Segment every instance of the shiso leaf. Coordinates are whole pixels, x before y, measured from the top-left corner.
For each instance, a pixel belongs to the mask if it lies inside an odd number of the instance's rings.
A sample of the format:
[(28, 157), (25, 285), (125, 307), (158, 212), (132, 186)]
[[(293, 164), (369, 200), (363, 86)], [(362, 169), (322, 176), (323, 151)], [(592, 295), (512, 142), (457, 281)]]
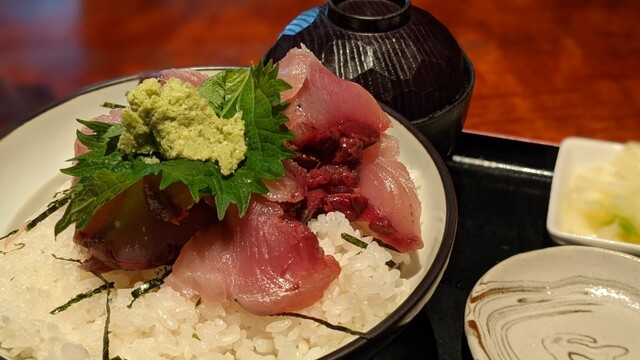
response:
[(238, 112), (242, 112), (242, 117), (245, 122), (245, 131), (247, 151), (244, 163), (228, 178), (224, 178), (221, 184), (224, 188), (227, 184), (235, 191), (222, 191), (214, 194), (219, 219), (223, 218), (229, 204), (234, 203), (238, 205), (240, 216), (245, 215), (252, 193), (265, 193), (269, 191), (262, 180), (281, 178), (284, 174), (283, 160), (293, 157), (294, 153), (284, 146), (285, 141), (293, 139), (293, 135), (284, 125), (288, 118), (281, 112), (287, 107), (280, 103), (280, 92), (291, 87), (287, 83), (277, 77), (278, 66), (269, 61), (266, 65), (261, 62), (256, 67), (229, 70), (218, 73), (201, 84), (199, 89), (220, 118), (230, 118)]
[(72, 159), (76, 164), (61, 171), (65, 174), (79, 178), (78, 182), (71, 188), (71, 199), (63, 216), (54, 227), (56, 235), (75, 222), (77, 229), (83, 229), (101, 206), (147, 175), (154, 174), (162, 176), (160, 188), (164, 189), (174, 183), (181, 182), (187, 186), (194, 200), (198, 201), (202, 195), (212, 195), (215, 199), (218, 219), (223, 218), (229, 205), (234, 204), (238, 206), (240, 217), (246, 213), (252, 194), (268, 192), (264, 180), (281, 178), (284, 174), (283, 160), (293, 157), (294, 153), (285, 147), (284, 142), (294, 137), (284, 124), (288, 120), (282, 112), (287, 106), (280, 102), (280, 92), (289, 88), (288, 84), (277, 77), (277, 65), (260, 63), (256, 66), (226, 70), (211, 77), (199, 86), (199, 91), (220, 118), (228, 118), (241, 111), (245, 125), (245, 136), (248, 149), (245, 158), (236, 171), (228, 176), (223, 176), (215, 162), (181, 159), (153, 162), (143, 156), (124, 156), (116, 146), (123, 129), (121, 125), (93, 121), (77, 120), (92, 130), (93, 134), (76, 133), (79, 141), (90, 149), (87, 153)]

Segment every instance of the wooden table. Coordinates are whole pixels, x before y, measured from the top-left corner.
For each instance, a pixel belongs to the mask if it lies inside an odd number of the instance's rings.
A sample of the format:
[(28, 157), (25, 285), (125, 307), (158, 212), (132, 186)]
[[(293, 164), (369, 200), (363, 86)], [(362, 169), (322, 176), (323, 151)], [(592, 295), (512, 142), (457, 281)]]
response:
[[(465, 130), (553, 143), (572, 135), (622, 141), (640, 137), (640, 25), (640, 2), (635, 0), (582, 1), (568, 0), (468, 0), (454, 1), (414, 0), (413, 4), (430, 12), (448, 27), (474, 63), (477, 79)], [(324, 3), (320, 0), (281, 0), (275, 1), (243, 0), (225, 1), (133, 0), (117, 3), (105, 0), (0, 1), (0, 136), (14, 128), (43, 106), (94, 83), (147, 70), (171, 67), (211, 65), (245, 65), (262, 57), (284, 27), (302, 11)]]

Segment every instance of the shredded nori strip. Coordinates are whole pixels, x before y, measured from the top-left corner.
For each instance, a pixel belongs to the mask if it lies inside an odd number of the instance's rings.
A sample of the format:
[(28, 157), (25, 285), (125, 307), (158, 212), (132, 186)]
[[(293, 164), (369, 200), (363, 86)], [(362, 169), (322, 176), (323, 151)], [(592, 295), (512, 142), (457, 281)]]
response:
[[(106, 290), (106, 301), (105, 305), (106, 311), (106, 316), (103, 334), (103, 343), (102, 360), (126, 360), (118, 356), (111, 359), (109, 357), (109, 328), (111, 316), (111, 310), (110, 306), (111, 296), (111, 289), (115, 287), (114, 282), (110, 282), (104, 278), (101, 274), (91, 271), (91, 273), (102, 281), (103, 285), (92, 290), (77, 295), (72, 299), (63, 305), (51, 311), (50, 314), (54, 315), (65, 310), (72, 305), (80, 301), (98, 294)], [(73, 262), (82, 264), (82, 261), (78, 259), (60, 257), (54, 254), (51, 255), (58, 260)]]
[[(114, 282), (109, 282), (101, 275), (97, 273), (93, 272), (92, 273), (101, 280), (102, 280), (104, 284), (94, 289), (78, 294), (66, 303), (56, 308), (49, 313), (53, 315), (61, 312), (65, 310), (74, 304), (98, 294), (106, 290), (108, 297), (110, 293), (110, 289), (114, 287)], [(60, 257), (54, 254), (51, 254), (55, 259), (65, 261), (78, 263), (82, 265), (82, 261), (78, 259)]]
[[(358, 247), (363, 249), (367, 248), (368, 244), (365, 242), (347, 233), (342, 233), (341, 236), (342, 239)], [(379, 245), (383, 247), (391, 250), (395, 249), (393, 247), (389, 245), (389, 247), (381, 245), (387, 245), (383, 243), (379, 239), (373, 238), (373, 241), (378, 243)], [(393, 268), (395, 268), (397, 265), (394, 261), (390, 260), (385, 263), (388, 267)]]
[(54, 254), (51, 254), (55, 259), (60, 260), (72, 262), (76, 262), (77, 263), (82, 264), (82, 261), (78, 259), (72, 258), (68, 258), (60, 257)]
[(11, 236), (12, 235), (16, 234), (19, 230), (20, 229), (16, 229), (9, 232), (9, 233), (1, 237), (0, 236), (0, 240), (3, 240)]
[(25, 247), (27, 245), (24, 243), (21, 242), (13, 244), (15, 248), (11, 250), (7, 251), (1, 251), (0, 249), (0, 255), (5, 255), (11, 252), (19, 250)]
[(106, 316), (103, 334), (103, 360), (109, 360), (109, 341), (110, 343), (109, 334), (109, 328), (111, 316), (110, 302), (111, 296), (111, 291), (109, 287), (107, 287), (107, 294), (105, 304), (106, 312)]
[(132, 291), (131, 294), (133, 298), (127, 308), (131, 308), (134, 302), (140, 297), (154, 289), (160, 286), (164, 283), (164, 279), (172, 272), (172, 267), (167, 267), (164, 273), (157, 278), (146, 281), (140, 286)]
[(330, 329), (347, 333), (356, 336), (361, 337), (367, 339), (369, 338), (366, 333), (354, 330), (344, 326), (332, 324), (330, 322), (310, 316), (302, 314), (289, 312), (285, 312), (277, 314), (273, 316), (289, 316), (313, 321), (318, 323)]
[(109, 294), (109, 289), (114, 287), (114, 282), (110, 282), (100, 286), (96, 288), (79, 294), (74, 297), (66, 303), (50, 311), (50, 314), (54, 315), (59, 313), (65, 310), (74, 304), (98, 294), (106, 290), (107, 290)]
[(26, 231), (29, 231), (37, 226), (41, 221), (45, 220), (48, 216), (52, 214), (65, 205), (71, 200), (71, 191), (66, 191), (63, 196), (59, 198), (54, 200), (48, 204), (47, 209), (33, 219), (28, 222), (26, 226)]
[(109, 345), (110, 341), (109, 336), (109, 328), (111, 317), (111, 310), (110, 306), (111, 296), (111, 288), (113, 288), (114, 282), (109, 282), (100, 274), (92, 271), (92, 273), (101, 280), (102, 280), (104, 284), (103, 286), (106, 286), (106, 299), (105, 303), (106, 315), (104, 328), (103, 333), (103, 343), (102, 360), (110, 360), (109, 355)]
[(100, 106), (111, 109), (122, 108), (126, 108), (126, 106), (124, 105), (111, 102), (105, 102)]
[[(49, 216), (68, 203), (71, 199), (71, 194), (69, 190), (61, 192), (65, 195), (61, 197), (50, 202), (45, 210), (27, 223), (25, 227), (25, 231), (30, 231)], [(0, 238), (0, 240), (4, 240), (10, 236), (16, 234), (20, 229), (15, 229)]]

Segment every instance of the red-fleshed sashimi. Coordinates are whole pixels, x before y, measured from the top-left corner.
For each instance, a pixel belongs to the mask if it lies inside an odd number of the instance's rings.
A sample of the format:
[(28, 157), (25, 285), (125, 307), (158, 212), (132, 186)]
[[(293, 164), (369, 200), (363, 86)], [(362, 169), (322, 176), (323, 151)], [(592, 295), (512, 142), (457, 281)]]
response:
[(287, 101), (291, 103), (284, 113), (289, 119), (286, 126), (296, 135), (293, 143), (299, 146), (306, 144), (309, 137), (337, 129), (347, 137), (364, 137), (376, 139), (383, 132), (391, 126), (390, 120), (373, 97), (360, 85), (340, 78), (332, 73), (307, 49), (293, 49), (281, 60), (279, 70), (279, 77), (289, 83), (293, 88), (282, 93), (282, 101)]
[(333, 257), (324, 255), (315, 235), (304, 223), (285, 215), (281, 206), (255, 195), (245, 217), (239, 218), (235, 207), (230, 208), (224, 220), (215, 224), (195, 235), (183, 248), (173, 268), (173, 273), (165, 280), (169, 285), (188, 296), (199, 294), (204, 301), (236, 300), (246, 310), (256, 314), (266, 315), (299, 310), (311, 305), (320, 299), (329, 285), (340, 273), (340, 266)]
[(423, 247), (420, 222), (421, 214), (421, 206), (415, 186), (405, 165), (398, 161), (399, 148), (398, 139), (389, 135), (383, 135), (378, 143), (364, 151), (360, 173), (360, 180), (359, 187), (360, 193), (368, 199), (369, 206), (362, 214), (359, 220), (363, 220), (368, 228), (374, 235), (402, 252), (417, 250)]

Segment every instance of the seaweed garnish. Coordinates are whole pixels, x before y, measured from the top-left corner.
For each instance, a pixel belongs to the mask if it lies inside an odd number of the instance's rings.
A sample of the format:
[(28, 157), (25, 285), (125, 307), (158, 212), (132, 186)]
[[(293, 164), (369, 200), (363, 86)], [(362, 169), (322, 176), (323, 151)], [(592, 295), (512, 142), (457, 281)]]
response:
[[(369, 244), (347, 233), (342, 233), (341, 236), (342, 239), (352, 244), (353, 245), (363, 249), (367, 248)], [(390, 245), (384, 243), (380, 240), (374, 237), (372, 241), (378, 243), (380, 246), (390, 250), (399, 251)], [(390, 260), (385, 263), (388, 267), (393, 268), (397, 267), (397, 265), (394, 261)]]
[[(98, 294), (104, 292), (102, 291), (107, 291), (107, 297), (110, 293), (110, 289), (114, 287), (115, 284), (106, 280), (103, 276), (95, 272), (90, 272), (95, 276), (99, 278), (103, 283), (103, 285), (93, 289), (86, 291), (75, 296), (64, 304), (53, 309), (50, 314), (54, 315), (59, 313), (67, 309), (74, 304)], [(52, 255), (55, 259), (65, 261), (77, 263), (82, 264), (82, 261), (78, 259), (60, 257), (52, 253)]]
[(41, 213), (33, 219), (29, 221), (25, 228), (27, 232), (34, 228), (42, 221), (62, 207), (68, 203), (71, 199), (71, 190), (67, 189), (55, 195), (57, 196), (61, 194), (62, 196), (55, 199), (48, 204), (46, 209)]
[(0, 241), (5, 239), (15, 234), (20, 230), (18, 229), (16, 229), (11, 231), (5, 235), (1, 237), (0, 236)]
[(362, 338), (369, 339), (368, 335), (364, 332), (357, 331), (341, 325), (336, 325), (324, 320), (307, 315), (302, 314), (298, 313), (288, 312), (279, 313), (273, 316), (287, 316), (299, 318), (313, 321), (322, 325), (330, 329), (347, 333), (351, 335), (357, 336)]
[[(78, 302), (91, 297), (100, 293), (106, 290), (106, 300), (105, 305), (106, 315), (103, 333), (103, 343), (102, 360), (127, 360), (117, 356), (111, 359), (109, 356), (109, 328), (111, 317), (111, 310), (110, 306), (111, 298), (111, 289), (115, 287), (114, 282), (111, 282), (106, 279), (99, 273), (92, 271), (90, 272), (104, 283), (102, 285), (96, 288), (77, 295), (73, 298), (63, 305), (58, 307), (50, 312), (50, 314), (54, 315), (69, 308), (72, 305)], [(60, 257), (52, 253), (54, 259), (82, 264), (80, 259)]]
[(129, 305), (126, 307), (131, 308), (134, 302), (143, 295), (160, 286), (164, 283), (164, 279), (172, 272), (172, 267), (167, 266), (164, 271), (159, 277), (145, 281), (142, 285), (132, 291), (131, 294), (133, 298)]
[(114, 282), (109, 282), (98, 287), (79, 294), (78, 294), (64, 304), (53, 309), (50, 314), (54, 315), (59, 313), (67, 309), (72, 305), (98, 294), (106, 290), (109, 291), (109, 289), (114, 287)]
[(26, 244), (21, 242), (13, 244), (15, 248), (7, 251), (4, 251), (0, 250), (0, 255), (5, 255), (11, 252), (19, 250), (25, 247), (27, 245)]
[[(28, 221), (25, 227), (25, 231), (30, 231), (49, 216), (65, 205), (71, 200), (71, 193), (69, 188), (65, 190), (61, 191), (53, 195), (54, 199), (48, 204), (45, 210), (34, 218)], [(14, 229), (4, 236), (0, 237), (0, 241), (1, 241), (19, 232), (21, 229)]]
[(113, 282), (109, 282), (101, 275), (97, 273), (94, 273), (97, 277), (101, 279), (107, 287), (106, 291), (107, 291), (105, 304), (106, 314), (104, 329), (103, 334), (103, 360), (109, 360), (109, 341), (110, 343), (109, 334), (109, 328), (111, 316), (111, 310), (110, 306), (111, 296), (111, 286), (108, 285), (113, 285)]
[(55, 259), (64, 261), (73, 262), (77, 263), (82, 264), (82, 260), (73, 258), (66, 258), (58, 256), (54, 254), (51, 254)]

